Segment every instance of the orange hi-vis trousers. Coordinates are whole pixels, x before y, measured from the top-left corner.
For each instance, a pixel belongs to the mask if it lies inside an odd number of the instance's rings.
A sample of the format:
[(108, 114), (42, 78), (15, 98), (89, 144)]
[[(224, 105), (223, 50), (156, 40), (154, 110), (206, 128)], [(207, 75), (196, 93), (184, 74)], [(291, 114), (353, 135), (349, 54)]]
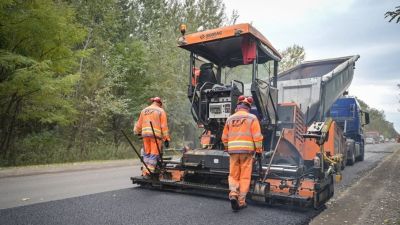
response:
[(249, 190), (251, 179), (253, 160), (253, 154), (245, 153), (234, 153), (230, 155), (230, 171), (228, 180), (229, 182), (229, 190), (230, 188), (229, 198), (236, 197), (238, 198), (240, 206), (245, 204), (246, 196)]
[[(157, 161), (158, 161), (160, 156), (159, 155), (156, 143), (154, 137), (143, 137), (143, 144), (144, 152), (143, 159), (145, 163), (151, 172), (154, 172), (157, 165)], [(144, 166), (141, 174), (145, 175), (149, 175), (150, 173)], [(162, 141), (158, 139), (157, 138), (158, 146), (159, 147), (161, 152), (162, 152)]]

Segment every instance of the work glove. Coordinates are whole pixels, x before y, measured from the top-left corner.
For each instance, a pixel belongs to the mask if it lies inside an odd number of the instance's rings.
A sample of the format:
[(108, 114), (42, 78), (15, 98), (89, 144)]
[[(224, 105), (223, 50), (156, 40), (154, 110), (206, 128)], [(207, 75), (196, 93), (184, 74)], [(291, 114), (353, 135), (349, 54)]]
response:
[(169, 141), (167, 140), (164, 142), (164, 146), (167, 148), (169, 148)]
[(262, 153), (261, 152), (257, 152), (256, 151), (255, 156), (257, 159), (262, 158)]

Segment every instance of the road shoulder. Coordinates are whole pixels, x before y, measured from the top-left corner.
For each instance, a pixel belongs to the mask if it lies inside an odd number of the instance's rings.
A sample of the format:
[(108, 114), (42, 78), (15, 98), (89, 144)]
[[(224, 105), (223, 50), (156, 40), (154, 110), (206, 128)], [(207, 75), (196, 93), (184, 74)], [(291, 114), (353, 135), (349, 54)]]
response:
[(127, 159), (125, 160), (116, 160), (98, 161), (78, 162), (74, 163), (52, 164), (46, 165), (28, 166), (18, 167), (4, 168), (0, 168), (0, 178), (12, 177), (37, 175), (44, 174), (58, 173), (78, 171), (92, 170), (110, 168), (130, 166), (137, 165), (140, 163), (138, 159)]
[(400, 199), (398, 193), (400, 189), (400, 149), (397, 147), (393, 154), (388, 156), (374, 169), (352, 186), (345, 191), (335, 200), (331, 202), (323, 212), (312, 220), (310, 224), (314, 225), (319, 224), (379, 224), (400, 224)]

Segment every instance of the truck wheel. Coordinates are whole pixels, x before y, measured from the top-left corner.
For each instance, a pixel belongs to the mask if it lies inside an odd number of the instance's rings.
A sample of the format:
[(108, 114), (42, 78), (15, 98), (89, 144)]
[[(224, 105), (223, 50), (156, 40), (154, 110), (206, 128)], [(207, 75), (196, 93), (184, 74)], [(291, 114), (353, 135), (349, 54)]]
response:
[(365, 147), (364, 143), (363, 145), (362, 143), (360, 146), (360, 154), (357, 158), (357, 161), (364, 161)]
[(350, 139), (346, 139), (346, 147), (347, 161), (347, 165), (353, 165), (355, 162), (356, 158), (355, 154), (356, 148), (356, 144), (354, 140)]
[(354, 165), (354, 164), (356, 160), (354, 149), (352, 149), (350, 154), (350, 158), (348, 158), (347, 163), (347, 165), (351, 165), (350, 166)]

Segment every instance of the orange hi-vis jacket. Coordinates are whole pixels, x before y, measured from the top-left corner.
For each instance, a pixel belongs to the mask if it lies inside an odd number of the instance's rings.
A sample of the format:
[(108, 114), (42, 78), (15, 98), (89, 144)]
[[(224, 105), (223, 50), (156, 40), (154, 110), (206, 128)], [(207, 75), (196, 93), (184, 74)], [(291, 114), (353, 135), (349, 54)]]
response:
[(169, 131), (167, 123), (167, 116), (164, 110), (156, 104), (152, 104), (141, 111), (139, 118), (134, 128), (134, 134), (141, 134), (142, 137), (154, 137), (151, 127), (150, 123), (151, 121), (153, 126), (154, 132), (156, 137), (165, 141), (170, 141)]
[(261, 154), (262, 150), (262, 145), (263, 137), (261, 133), (260, 125), (257, 117), (254, 115), (243, 109), (239, 109), (239, 110), (228, 118), (225, 125), (222, 136), (222, 140), (229, 153), (252, 153), (255, 151)]

